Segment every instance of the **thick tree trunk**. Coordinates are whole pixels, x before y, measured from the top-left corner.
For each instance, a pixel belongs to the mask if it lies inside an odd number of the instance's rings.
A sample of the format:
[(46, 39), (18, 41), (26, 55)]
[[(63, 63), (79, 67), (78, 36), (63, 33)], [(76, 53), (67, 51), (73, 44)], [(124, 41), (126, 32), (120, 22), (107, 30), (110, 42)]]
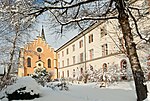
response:
[(144, 85), (145, 77), (144, 79), (144, 74), (141, 68), (141, 67), (138, 57), (136, 50), (136, 45), (133, 40), (133, 35), (132, 35), (130, 26), (128, 17), (129, 17), (127, 13), (125, 11), (125, 5), (124, 0), (115, 0), (117, 9), (119, 14), (118, 17), (119, 22), (122, 29), (123, 37), (125, 41), (125, 46), (127, 51), (128, 57), (130, 62), (133, 75), (135, 83), (136, 90), (137, 96), (137, 101), (142, 101), (147, 98), (147, 87), (148, 86)]

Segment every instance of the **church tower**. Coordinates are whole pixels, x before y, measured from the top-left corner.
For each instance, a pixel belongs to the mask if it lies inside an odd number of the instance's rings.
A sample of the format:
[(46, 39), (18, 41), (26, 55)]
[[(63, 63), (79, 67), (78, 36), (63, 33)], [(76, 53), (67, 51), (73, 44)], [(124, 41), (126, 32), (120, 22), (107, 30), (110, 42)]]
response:
[(41, 38), (46, 41), (44, 31), (43, 25), (42, 27)]
[(54, 48), (50, 47), (46, 41), (44, 30), (43, 26), (42, 25), (42, 30), (40, 36), (37, 36), (37, 39), (34, 40), (29, 43), (27, 43), (22, 49), (21, 47), (20, 56), (20, 67), (18, 71), (18, 75), (21, 76), (29, 76), (33, 74), (34, 74), (35, 70), (40, 68), (41, 69), (46, 69), (47, 72), (52, 72), (50, 73), (55, 74), (55, 69), (54, 67), (55, 63), (54, 63), (56, 59), (55, 60), (55, 55)]

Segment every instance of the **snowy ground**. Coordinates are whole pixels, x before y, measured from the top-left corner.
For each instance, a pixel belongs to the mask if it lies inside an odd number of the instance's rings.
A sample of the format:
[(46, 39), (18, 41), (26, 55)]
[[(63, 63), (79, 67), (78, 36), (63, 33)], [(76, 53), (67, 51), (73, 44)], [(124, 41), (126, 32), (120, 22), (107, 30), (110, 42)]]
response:
[[(56, 89), (57, 90), (52, 90), (51, 88), (43, 87), (40, 88), (41, 92), (41, 97), (33, 100), (25, 100), (28, 101), (50, 101), (48, 100), (55, 101), (136, 101), (136, 97), (134, 88), (133, 83), (134, 82), (118, 82), (120, 83), (115, 83), (106, 88), (99, 88), (95, 83), (83, 84), (73, 84), (69, 86), (69, 91), (60, 91)], [(147, 82), (148, 86), (148, 90), (150, 91), (150, 82)], [(147, 99), (144, 101), (150, 101), (150, 92), (149, 95)]]
[[(121, 82), (119, 83), (117, 85), (117, 83), (110, 86), (106, 88), (100, 88), (94, 84), (81, 84), (75, 85), (75, 84), (69, 87), (70, 90), (68, 91), (60, 91), (56, 90), (54, 91), (50, 89), (44, 88), (41, 89), (43, 93), (42, 92), (42, 97), (38, 98), (39, 99), (34, 99), (34, 101), (49, 101), (47, 100), (52, 99), (52, 101), (84, 101), (136, 101), (136, 97), (133, 85), (133, 82)], [(145, 100), (146, 101), (150, 101), (150, 98)], [(149, 84), (150, 86), (150, 83)], [(150, 94), (149, 96), (150, 97)]]

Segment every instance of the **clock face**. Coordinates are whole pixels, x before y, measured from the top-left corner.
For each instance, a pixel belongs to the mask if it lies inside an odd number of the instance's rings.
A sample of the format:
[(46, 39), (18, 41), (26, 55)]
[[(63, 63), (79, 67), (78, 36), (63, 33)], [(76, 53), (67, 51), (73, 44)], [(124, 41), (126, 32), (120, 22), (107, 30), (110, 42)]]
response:
[(42, 49), (41, 48), (37, 48), (37, 52), (42, 52)]

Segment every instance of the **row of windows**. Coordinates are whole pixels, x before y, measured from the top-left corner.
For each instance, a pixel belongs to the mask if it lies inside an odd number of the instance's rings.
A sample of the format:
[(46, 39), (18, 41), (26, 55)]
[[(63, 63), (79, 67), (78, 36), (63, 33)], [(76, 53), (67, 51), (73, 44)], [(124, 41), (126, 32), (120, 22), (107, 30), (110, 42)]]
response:
[[(120, 64), (121, 64), (121, 72), (124, 72), (124, 69), (126, 72), (127, 68), (127, 61), (123, 59)], [(81, 73), (82, 75), (83, 71), (83, 68), (78, 69), (78, 66), (76, 70), (74, 69), (72, 70), (73, 74), (72, 72), (73, 75), (72, 75), (74, 78), (76, 74)], [(106, 72), (108, 72), (108, 67), (106, 63), (103, 63), (102, 67), (103, 73)], [(64, 71), (62, 71), (62, 73), (61, 77), (64, 78)], [(71, 76), (69, 75), (69, 70), (67, 70), (67, 77)], [(60, 71), (59, 73), (59, 78), (60, 76)], [(90, 68), (93, 69), (93, 67)]]
[[(94, 58), (94, 49), (90, 49), (89, 52), (89, 58), (90, 60)], [(80, 62), (83, 62), (84, 60), (84, 54), (82, 53), (80, 53), (79, 58)], [(76, 62), (76, 56), (73, 56), (72, 59), (72, 64), (75, 64)], [(67, 58), (66, 63), (68, 67), (70, 65), (69, 60), (69, 58)], [(61, 66), (64, 67), (64, 60), (62, 60), (62, 65)], [(60, 67), (60, 63), (59, 61), (58, 63), (58, 67)]]
[[(90, 35), (89, 36), (89, 43), (93, 42), (93, 34), (92, 34)], [(83, 40), (80, 40), (79, 43), (79, 48), (82, 48), (83, 46)], [(75, 51), (75, 44), (73, 44), (72, 47), (72, 51)], [(68, 56), (69, 52), (69, 48), (66, 49), (66, 53)], [(64, 55), (64, 51), (62, 51), (62, 58)], [(60, 54), (58, 54), (58, 58), (60, 58)]]
[[(101, 37), (103, 37), (107, 35), (106, 29), (104, 28), (99, 29), (101, 30)], [(91, 43), (94, 41), (93, 38), (94, 40), (93, 35), (94, 34), (90, 34), (88, 38), (88, 42)], [(82, 48), (83, 46), (83, 40), (80, 40), (79, 43), (79, 48)], [(75, 51), (75, 44), (73, 44), (72, 47), (72, 51)], [(66, 49), (66, 53), (68, 56), (69, 52), (69, 48)], [(64, 55), (64, 51), (62, 51), (62, 58)], [(60, 58), (60, 54), (58, 54), (58, 58)], [(104, 46), (101, 46), (106, 48), (108, 47), (103, 45)], [(105, 53), (106, 56), (108, 54), (106, 53)], [(104, 48), (102, 49), (106, 50)], [(104, 57), (104, 53), (103, 55)]]
[[(27, 67), (31, 67), (32, 63), (31, 58), (29, 56), (27, 59)], [(51, 59), (48, 59), (47, 62), (47, 67), (50, 68), (51, 68)]]
[[(79, 71), (78, 66), (76, 70), (74, 69), (72, 70), (73, 74), (72, 76), (75, 77), (76, 76), (76, 72), (78, 72), (82, 74), (83, 72), (83, 68), (79, 68), (81, 69)], [(69, 70), (65, 71), (67, 72), (67, 77), (70, 77), (70, 71)], [(65, 72), (63, 70), (62, 73), (61, 78), (65, 78), (64, 77)], [(59, 73), (59, 78), (60, 76), (60, 71)]]
[[(108, 54), (108, 44), (104, 44), (100, 47), (102, 47), (102, 56), (107, 56)], [(89, 52), (89, 60), (93, 59), (94, 57), (94, 49), (90, 49)], [(80, 52), (79, 57), (80, 62), (83, 62), (84, 60), (84, 55), (85, 54), (81, 53)], [(72, 58), (73, 63), (72, 61), (72, 64), (74, 64), (76, 63), (76, 57), (74, 55)], [(69, 57), (67, 60), (67, 66), (69, 66)], [(63, 59), (62, 64), (61, 66), (64, 67), (64, 61)], [(59, 64), (59, 66), (60, 66), (60, 65)]]

